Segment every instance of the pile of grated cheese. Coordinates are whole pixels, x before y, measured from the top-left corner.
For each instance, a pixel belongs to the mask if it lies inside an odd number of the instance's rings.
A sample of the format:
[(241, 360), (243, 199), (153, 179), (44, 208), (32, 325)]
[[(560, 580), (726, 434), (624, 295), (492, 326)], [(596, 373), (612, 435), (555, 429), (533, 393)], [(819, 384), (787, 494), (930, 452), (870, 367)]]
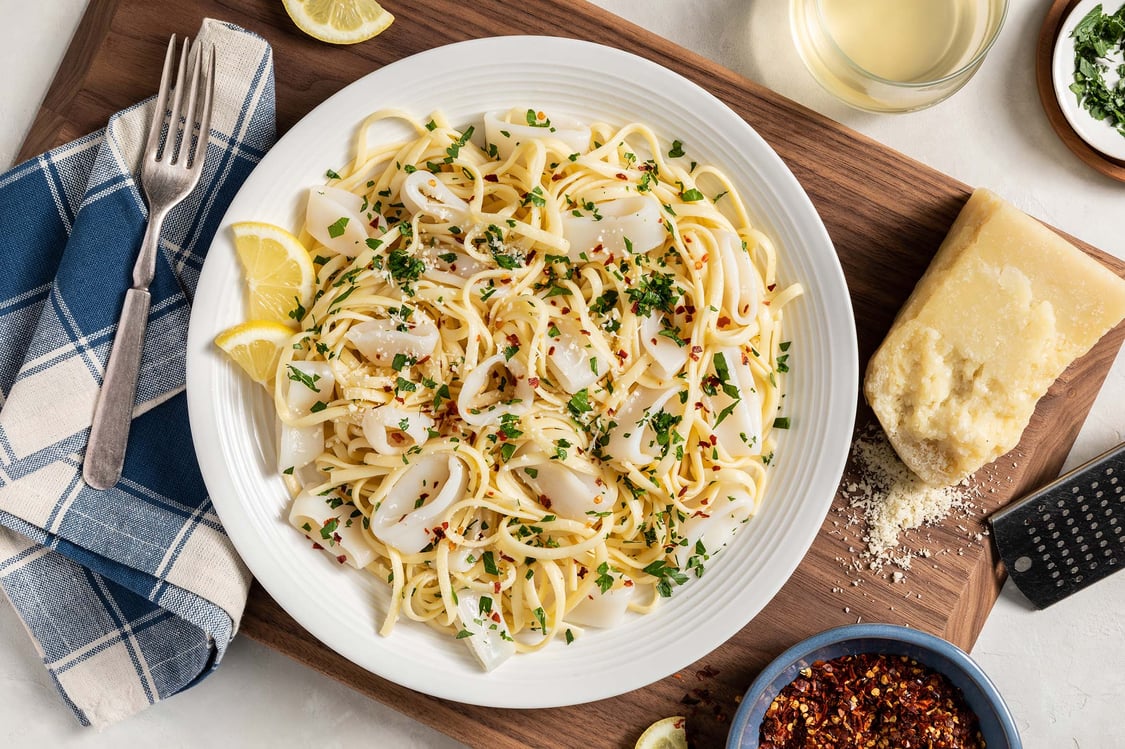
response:
[(966, 480), (949, 487), (934, 487), (923, 482), (901, 461), (881, 429), (872, 424), (858, 433), (852, 446), (853, 474), (847, 477), (840, 488), (851, 509), (862, 516), (867, 527), (861, 540), (867, 545), (862, 557), (870, 569), (877, 570), (890, 563), (908, 570), (914, 553), (901, 547), (899, 541), (902, 532), (941, 522), (952, 512), (972, 510), (971, 498), (974, 490)]

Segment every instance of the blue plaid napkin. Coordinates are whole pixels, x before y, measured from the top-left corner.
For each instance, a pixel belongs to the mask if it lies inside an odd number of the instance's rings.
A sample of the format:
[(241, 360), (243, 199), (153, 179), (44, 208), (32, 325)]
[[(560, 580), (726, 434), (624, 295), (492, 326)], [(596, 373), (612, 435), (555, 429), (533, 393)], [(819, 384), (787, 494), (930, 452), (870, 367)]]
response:
[(65, 701), (84, 725), (107, 725), (197, 683), (217, 666), (242, 617), (250, 578), (216, 516), (195, 461), (186, 408), (185, 347), (190, 304), (206, 252), (228, 203), (276, 137), (272, 50), (262, 38), (226, 23), (206, 20), (197, 39), (216, 48), (218, 65), (211, 137), (200, 187), (168, 216), (161, 240), (147, 338), (123, 477), (110, 491), (96, 491), (82, 482), (81, 467), (92, 415), (148, 211), (138, 188), (139, 165), (154, 100), (149, 100), (112, 116), (106, 128), (0, 174), (0, 369), (0, 581)]

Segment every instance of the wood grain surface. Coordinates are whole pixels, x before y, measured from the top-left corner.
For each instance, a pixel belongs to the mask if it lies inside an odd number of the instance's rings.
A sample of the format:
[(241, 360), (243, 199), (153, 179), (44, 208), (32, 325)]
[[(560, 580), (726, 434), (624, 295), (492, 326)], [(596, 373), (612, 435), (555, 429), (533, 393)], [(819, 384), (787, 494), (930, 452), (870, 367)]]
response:
[(1053, 0), (1044, 18), (1036, 48), (1036, 80), (1039, 97), (1050, 124), (1063, 143), (1084, 163), (1106, 176), (1125, 183), (1125, 163), (1107, 156), (1089, 145), (1071, 126), (1063, 112), (1055, 93), (1052, 70), (1055, 44), (1065, 20), (1079, 0)]
[[(109, 114), (152, 94), (168, 35), (194, 34), (204, 17), (222, 18), (262, 34), (275, 48), (279, 129), (283, 132), (323, 99), (362, 75), (415, 52), (473, 37), (531, 33), (582, 38), (623, 48), (664, 65), (707, 88), (752, 125), (782, 157), (812, 199), (834, 242), (852, 294), (862, 367), (880, 341), (968, 195), (970, 188), (596, 7), (580, 1), (525, 0), (517, 5), (491, 0), (477, 2), (384, 0), (398, 20), (383, 35), (357, 46), (334, 48), (301, 35), (291, 24), (278, 0), (189, 0), (158, 4), (147, 0), (93, 0), (21, 152), (25, 158), (103, 126)], [(721, 746), (742, 692), (770, 659), (808, 634), (859, 620), (906, 624), (941, 636), (969, 650), (997, 596), (1003, 573), (987, 538), (975, 539), (987, 514), (1056, 476), (1125, 336), (1121, 325), (1063, 374), (1040, 403), (1020, 445), (974, 479), (982, 495), (973, 511), (912, 535), (908, 543), (942, 551), (894, 582), (889, 572), (854, 568), (861, 529), (847, 524), (845, 501), (840, 495), (798, 570), (769, 605), (735, 637), (689, 668), (643, 689), (589, 705), (525, 711), (484, 708), (438, 700), (395, 685), (358, 668), (312, 638), (259, 587), (253, 588), (241, 631), (397, 709), (473, 745), (483, 747), (567, 746), (628, 747), (649, 722), (668, 715), (685, 714), (695, 746)], [(1082, 247), (1124, 276), (1124, 263), (1092, 248)], [(863, 429), (873, 418), (861, 401), (856, 428)]]

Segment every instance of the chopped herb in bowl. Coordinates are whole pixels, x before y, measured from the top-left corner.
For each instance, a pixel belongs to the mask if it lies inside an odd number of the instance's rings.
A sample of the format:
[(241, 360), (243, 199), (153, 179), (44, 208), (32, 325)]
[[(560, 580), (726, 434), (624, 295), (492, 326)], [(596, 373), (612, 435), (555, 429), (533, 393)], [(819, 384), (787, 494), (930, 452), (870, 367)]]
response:
[(1068, 87), (1078, 97), (1078, 104), (1097, 120), (1106, 121), (1125, 137), (1125, 5), (1110, 14), (1104, 13), (1102, 4), (1098, 4), (1080, 21), (1071, 33), (1075, 49), (1075, 61), (1074, 82)]

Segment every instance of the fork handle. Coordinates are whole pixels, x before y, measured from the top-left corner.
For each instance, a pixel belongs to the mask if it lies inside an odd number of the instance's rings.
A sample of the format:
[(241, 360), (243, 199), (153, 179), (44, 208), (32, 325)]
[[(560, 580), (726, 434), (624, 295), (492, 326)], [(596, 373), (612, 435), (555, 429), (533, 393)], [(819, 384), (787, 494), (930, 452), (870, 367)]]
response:
[(113, 486), (120, 480), (135, 399), (139, 368), (144, 347), (151, 296), (147, 290), (132, 288), (126, 292), (124, 304), (93, 419), (90, 436), (83, 464), (83, 479), (93, 488), (103, 490)]

